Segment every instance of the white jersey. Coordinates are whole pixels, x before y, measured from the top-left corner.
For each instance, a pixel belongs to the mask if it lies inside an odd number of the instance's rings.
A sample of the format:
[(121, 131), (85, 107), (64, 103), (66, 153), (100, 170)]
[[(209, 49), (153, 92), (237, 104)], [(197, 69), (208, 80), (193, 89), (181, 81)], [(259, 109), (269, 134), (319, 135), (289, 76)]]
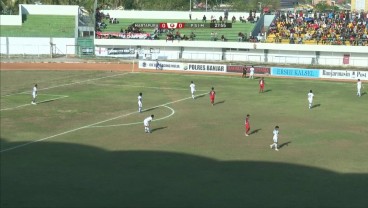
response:
[(144, 120), (144, 126), (149, 126), (151, 121), (152, 121), (153, 118), (150, 116), (145, 119)]
[(191, 91), (192, 93), (196, 91), (195, 86), (195, 84), (193, 83), (190, 84)]
[(254, 74), (254, 70), (255, 70), (252, 66), (250, 69), (250, 74), (254, 75), (252, 74)]
[(308, 92), (308, 100), (311, 101), (313, 100), (314, 94), (310, 92), (309, 94)]
[(141, 104), (142, 102), (142, 96), (139, 95), (138, 98), (138, 104)]
[(273, 131), (273, 140), (276, 144), (277, 143), (278, 139), (279, 130), (275, 129)]
[(362, 85), (362, 83), (363, 82), (359, 81), (357, 83), (357, 89), (361, 89)]
[(32, 92), (32, 96), (35, 97), (37, 96), (37, 88), (38, 87), (34, 86)]

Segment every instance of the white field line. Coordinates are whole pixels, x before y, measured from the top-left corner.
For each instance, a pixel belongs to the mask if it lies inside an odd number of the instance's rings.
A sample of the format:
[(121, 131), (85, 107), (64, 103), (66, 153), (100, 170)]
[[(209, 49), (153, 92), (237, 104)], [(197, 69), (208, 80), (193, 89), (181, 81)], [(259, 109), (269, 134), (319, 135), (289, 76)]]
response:
[[(115, 117), (101, 121), (91, 124), (87, 125), (77, 128), (73, 129), (57, 134), (43, 138), (31, 141), (20, 145), (16, 145), (16, 146), (4, 149), (1, 149), (0, 152), (1, 153), (16, 149), (35, 143), (50, 139), (55, 137), (67, 134), (73, 132), (90, 127), (104, 123), (110, 121), (123, 117), (128, 116), (132, 114), (139, 113), (136, 111), (134, 112), (133, 112)], [(170, 102), (152, 107), (152, 108), (156, 108), (158, 107), (167, 105), (183, 101), (188, 99), (192, 99), (192, 97), (189, 97), (185, 98)], [(204, 93), (199, 95), (197, 96), (199, 96), (207, 94), (208, 93)]]
[[(90, 83), (91, 85), (104, 86), (108, 86), (125, 87), (131, 87), (142, 88), (159, 89), (177, 90), (190, 91), (190, 90), (189, 86), (188, 89), (180, 88), (176, 88), (160, 87), (150, 87), (142, 85), (127, 85), (111, 84), (95, 83)], [(210, 91), (208, 90), (195, 90), (197, 91), (201, 91), (205, 92), (206, 91)]]
[[(102, 79), (114, 77), (119, 76), (123, 76), (131, 73), (129, 72), (125, 73), (118, 74), (107, 76), (97, 78), (89, 79), (81, 81), (68, 83), (54, 86), (49, 87), (45, 88), (38, 89), (38, 91), (51, 89), (60, 87), (64, 87), (65, 86), (78, 84), (86, 82), (94, 81)], [(0, 97), (6, 97), (19, 94), (26, 94), (30, 93), (31, 95), (31, 91), (26, 91), (17, 93), (3, 95)]]
[[(112, 125), (108, 125), (92, 126), (88, 128), (99, 128), (110, 127), (127, 126), (139, 124), (143, 124), (143, 122), (134, 122), (134, 123), (118, 124)], [(160, 118), (152, 120), (152, 122), (162, 120), (170, 117), (174, 115), (175, 114), (175, 110), (174, 109), (164, 105), (163, 107), (165, 107), (171, 110), (171, 114), (167, 116)], [(148, 109), (147, 109), (143, 111), (144, 113), (144, 111), (152, 109), (152, 108)]]
[[(43, 103), (56, 100), (61, 99), (68, 97), (70, 96), (68, 96), (64, 95), (66, 96), (61, 96), (59, 97), (46, 100), (43, 100), (35, 103), (38, 104)], [(15, 106), (17, 107), (6, 108), (0, 109), (0, 111), (11, 110), (27, 106), (32, 105), (34, 104), (22, 104), (24, 105)]]

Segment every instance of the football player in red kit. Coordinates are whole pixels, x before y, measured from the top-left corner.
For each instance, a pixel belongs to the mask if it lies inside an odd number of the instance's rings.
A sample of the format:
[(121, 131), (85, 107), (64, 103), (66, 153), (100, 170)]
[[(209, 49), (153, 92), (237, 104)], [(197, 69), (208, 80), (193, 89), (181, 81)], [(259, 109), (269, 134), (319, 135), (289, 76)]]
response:
[(209, 94), (210, 96), (210, 101), (212, 105), (213, 106), (214, 106), (214, 102), (216, 93), (214, 90), (214, 87), (212, 87), (212, 89)]

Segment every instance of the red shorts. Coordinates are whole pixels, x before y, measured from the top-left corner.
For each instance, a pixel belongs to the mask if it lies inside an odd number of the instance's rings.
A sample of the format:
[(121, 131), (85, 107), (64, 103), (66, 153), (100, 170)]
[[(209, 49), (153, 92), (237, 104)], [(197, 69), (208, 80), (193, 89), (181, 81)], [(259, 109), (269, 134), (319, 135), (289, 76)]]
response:
[(210, 97), (211, 104), (212, 102), (213, 104), (215, 97)]
[(246, 124), (245, 125), (245, 129), (248, 130), (250, 129), (250, 124), (248, 123)]
[(260, 85), (260, 89), (264, 89), (264, 85)]

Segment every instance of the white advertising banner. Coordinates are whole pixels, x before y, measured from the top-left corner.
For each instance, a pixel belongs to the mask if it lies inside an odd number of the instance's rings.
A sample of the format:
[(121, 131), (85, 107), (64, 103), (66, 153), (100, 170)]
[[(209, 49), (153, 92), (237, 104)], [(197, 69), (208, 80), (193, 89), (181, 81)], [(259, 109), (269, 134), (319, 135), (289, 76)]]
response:
[(95, 55), (98, 56), (116, 57), (135, 58), (136, 56), (136, 50), (133, 48), (111, 48), (99, 47), (95, 47)]
[(157, 65), (157, 61), (154, 60), (152, 61), (139, 60), (139, 68), (144, 69), (150, 69), (171, 70), (180, 70), (187, 71), (208, 72), (226, 72), (226, 65), (219, 64), (215, 64), (195, 63), (188, 63), (174, 62), (158, 61), (158, 67)]
[(207, 72), (226, 72), (226, 65), (220, 64), (214, 64), (196, 63), (185, 63), (184, 66), (184, 70), (189, 71)]
[(139, 68), (142, 69), (152, 69), (169, 70), (184, 70), (184, 66), (183, 63), (177, 62), (172, 62), (158, 61), (158, 67), (157, 65), (157, 61), (152, 61), (140, 60), (139, 63)]
[(368, 71), (356, 71), (338, 70), (327, 70), (321, 69), (320, 72), (320, 78), (341, 79), (347, 79), (356, 80), (354, 79), (368, 80)]

